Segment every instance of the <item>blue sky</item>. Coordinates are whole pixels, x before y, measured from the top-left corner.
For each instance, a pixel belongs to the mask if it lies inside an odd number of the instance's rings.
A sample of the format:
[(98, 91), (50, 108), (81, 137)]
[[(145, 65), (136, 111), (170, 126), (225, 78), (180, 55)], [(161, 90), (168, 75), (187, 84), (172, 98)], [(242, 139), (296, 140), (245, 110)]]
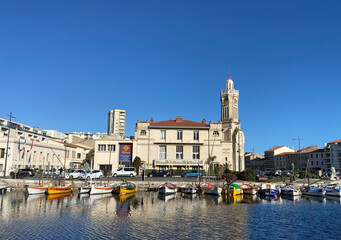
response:
[(245, 151), (261, 152), (275, 145), (299, 146), (293, 139), (299, 136), (304, 139), (300, 146), (320, 145), (341, 138), (340, 84), (341, 62), (341, 1), (134, 1), (21, 1), (3, 0), (0, 4), (0, 77), (2, 90), (0, 97), (0, 117), (6, 118), (10, 110), (17, 117), (16, 121), (45, 129), (54, 129), (64, 132), (82, 131), (87, 132), (107, 132), (107, 111), (117, 108), (126, 110), (126, 135), (134, 135), (135, 122), (152, 118), (156, 121), (169, 120), (181, 115), (186, 120), (200, 121), (204, 118), (208, 121), (220, 121), (220, 94), (229, 72), (235, 83), (235, 88), (240, 91), (239, 112), (246, 138)]

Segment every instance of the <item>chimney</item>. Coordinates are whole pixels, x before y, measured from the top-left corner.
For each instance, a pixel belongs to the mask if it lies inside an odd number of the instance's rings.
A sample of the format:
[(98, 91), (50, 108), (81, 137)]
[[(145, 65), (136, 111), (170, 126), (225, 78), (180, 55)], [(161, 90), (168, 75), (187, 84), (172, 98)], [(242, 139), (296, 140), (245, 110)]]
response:
[(202, 121), (202, 124), (206, 124), (206, 122), (205, 117)]
[(151, 118), (150, 122), (153, 123), (153, 118)]
[(181, 116), (177, 116), (176, 118), (176, 122), (182, 122), (183, 118)]

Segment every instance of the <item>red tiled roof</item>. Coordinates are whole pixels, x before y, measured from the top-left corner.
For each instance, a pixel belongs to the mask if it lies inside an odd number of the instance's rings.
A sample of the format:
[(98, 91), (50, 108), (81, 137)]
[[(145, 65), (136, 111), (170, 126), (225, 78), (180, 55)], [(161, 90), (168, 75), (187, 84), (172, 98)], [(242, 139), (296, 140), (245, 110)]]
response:
[(278, 154), (275, 156), (280, 156), (293, 154), (297, 154), (297, 152), (285, 152), (283, 153)]
[(341, 138), (340, 140), (336, 140), (329, 143), (341, 143)]
[(298, 152), (303, 153), (311, 152), (316, 150), (321, 148), (317, 146), (311, 146), (309, 147), (303, 148), (299, 150), (298, 151)]
[(265, 151), (274, 151), (283, 147), (285, 146), (276, 146), (272, 148)]
[(150, 125), (152, 127), (209, 127), (209, 125), (205, 123), (201, 123), (187, 120), (178, 119), (176, 120), (171, 120), (155, 122), (151, 122)]

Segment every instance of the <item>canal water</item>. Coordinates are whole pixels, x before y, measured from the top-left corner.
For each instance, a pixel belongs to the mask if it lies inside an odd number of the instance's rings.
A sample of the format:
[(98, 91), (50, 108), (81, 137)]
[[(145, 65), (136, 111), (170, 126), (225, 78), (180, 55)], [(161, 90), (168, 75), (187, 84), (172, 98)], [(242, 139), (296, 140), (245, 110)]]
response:
[(94, 196), (73, 194), (62, 196), (27, 196), (22, 192), (10, 192), (0, 195), (0, 239), (309, 239), (340, 239), (341, 233), (341, 203), (339, 198), (319, 198), (309, 197), (264, 199), (254, 196), (242, 196), (231, 198), (198, 195), (190, 196), (179, 194), (164, 197), (154, 192), (144, 192), (119, 198), (111, 194)]

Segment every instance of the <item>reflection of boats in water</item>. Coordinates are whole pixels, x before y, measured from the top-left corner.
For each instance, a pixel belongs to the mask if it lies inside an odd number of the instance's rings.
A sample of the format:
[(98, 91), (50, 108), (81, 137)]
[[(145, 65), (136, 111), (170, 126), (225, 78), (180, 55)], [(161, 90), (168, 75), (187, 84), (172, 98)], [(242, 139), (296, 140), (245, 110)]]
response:
[(45, 199), (45, 195), (40, 194), (36, 194), (34, 195), (26, 195), (26, 201), (27, 203), (31, 202), (40, 201)]
[(112, 198), (114, 196), (110, 193), (103, 193), (105, 194), (91, 195), (89, 197), (91, 205), (92, 204), (94, 204), (101, 201)]
[(300, 195), (295, 195), (297, 196), (291, 195), (281, 195), (281, 198), (285, 200), (296, 202), (297, 202), (301, 199)]
[(170, 194), (166, 195), (158, 194), (158, 198), (166, 202), (170, 201), (171, 200), (175, 199), (176, 194)]
[(204, 194), (204, 199), (208, 202), (206, 203), (214, 204), (212, 203), (216, 204), (219, 204), (223, 202), (223, 198), (219, 195), (208, 195)]
[(61, 194), (56, 194), (48, 195), (46, 199), (49, 200), (58, 200), (71, 197), (71, 193), (59, 193)]
[(181, 193), (181, 197), (187, 199), (191, 199), (192, 200), (197, 198), (199, 196), (195, 193), (192, 194), (188, 193)]
[(327, 196), (326, 194), (326, 201), (329, 203), (337, 203), (341, 204), (341, 198), (337, 196)]
[(258, 196), (257, 195), (245, 194), (245, 195), (243, 194), (242, 202), (245, 203), (250, 203), (248, 204), (257, 203), (259, 202)]
[(278, 203), (280, 202), (280, 198), (276, 195), (277, 196), (273, 196), (269, 195), (269, 196), (264, 195), (260, 195), (260, 201), (264, 203)]
[(117, 204), (116, 213), (118, 217), (128, 217), (130, 214), (130, 205), (135, 198), (136, 194), (137, 193), (129, 193), (131, 194), (127, 194), (121, 195), (117, 197), (118, 199)]
[(241, 203), (242, 201), (242, 196), (240, 195), (235, 195), (229, 196), (224, 194), (224, 198), (223, 196), (224, 203), (225, 202), (229, 204), (234, 204)]
[(303, 195), (302, 194), (301, 199), (302, 201), (312, 203), (326, 203), (326, 198), (321, 197), (317, 196)]

